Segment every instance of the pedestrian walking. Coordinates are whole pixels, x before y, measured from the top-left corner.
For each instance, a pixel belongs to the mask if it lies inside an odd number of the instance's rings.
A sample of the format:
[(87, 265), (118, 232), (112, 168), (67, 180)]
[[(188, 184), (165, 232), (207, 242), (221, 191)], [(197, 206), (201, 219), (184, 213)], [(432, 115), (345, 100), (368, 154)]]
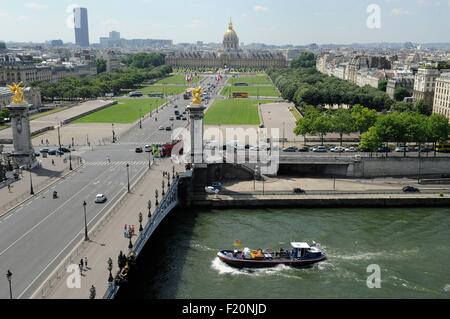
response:
[(88, 261), (87, 257), (85, 257), (84, 262), (85, 268), (88, 269)]
[(95, 299), (96, 295), (96, 289), (93, 284), (90, 289), (90, 299)]
[(53, 159), (52, 160), (52, 165), (55, 166), (55, 163)]
[(11, 193), (11, 185), (8, 184), (7, 188), (8, 186), (8, 192)]
[(82, 277), (83, 273), (83, 268), (81, 262), (79, 265), (80, 274)]
[(80, 261), (81, 268), (85, 269), (84, 268), (84, 262), (82, 258)]

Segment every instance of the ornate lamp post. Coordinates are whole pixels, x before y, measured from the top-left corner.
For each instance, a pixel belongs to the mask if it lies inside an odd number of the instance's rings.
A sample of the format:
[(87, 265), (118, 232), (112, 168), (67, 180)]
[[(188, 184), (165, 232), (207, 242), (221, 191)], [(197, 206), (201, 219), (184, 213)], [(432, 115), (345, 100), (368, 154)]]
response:
[(115, 143), (116, 141), (115, 135), (114, 124), (112, 124), (112, 143)]
[(172, 171), (172, 176), (174, 180), (175, 178), (175, 166), (173, 166)]
[(158, 191), (156, 188), (155, 193), (155, 204), (157, 208), (159, 205), (158, 199), (159, 193), (158, 195)]
[(7, 279), (9, 283), (10, 297), (10, 299), (13, 299), (12, 294), (12, 282), (11, 284), (12, 278), (12, 274), (9, 269), (6, 274)]
[(140, 108), (140, 119), (139, 126), (141, 130), (142, 128), (142, 111)]
[(85, 241), (89, 241), (88, 232), (87, 223), (86, 206), (87, 205), (86, 201), (83, 201), (84, 214), (85, 230)]
[(30, 195), (34, 195), (34, 193), (35, 195), (32, 181), (32, 177), (31, 164), (29, 165), (30, 181)]
[(167, 187), (170, 188), (170, 176), (171, 176), (169, 172), (167, 175)]
[(150, 199), (148, 202), (147, 209), (148, 207), (148, 217), (150, 220), (151, 216), (151, 212), (152, 204)]
[(111, 260), (111, 256), (108, 260), (108, 268), (107, 268), (109, 272), (109, 275), (108, 282), (111, 283), (115, 280), (114, 279), (112, 275), (113, 263), (112, 258)]
[(165, 183), (163, 179), (162, 182), (162, 196), (165, 196)]
[(127, 162), (126, 166), (127, 170), (127, 174), (128, 188), (128, 193), (130, 193), (130, 186), (129, 171), (129, 166), (130, 166)]
[(128, 248), (131, 250), (133, 247), (132, 239), (132, 235), (130, 232), (129, 237), (129, 243)]
[(143, 230), (142, 222), (143, 220), (143, 216), (141, 211), (139, 214), (139, 221), (140, 225), (139, 230), (141, 233)]
[(69, 154), (69, 170), (73, 170), (71, 158), (71, 154)]

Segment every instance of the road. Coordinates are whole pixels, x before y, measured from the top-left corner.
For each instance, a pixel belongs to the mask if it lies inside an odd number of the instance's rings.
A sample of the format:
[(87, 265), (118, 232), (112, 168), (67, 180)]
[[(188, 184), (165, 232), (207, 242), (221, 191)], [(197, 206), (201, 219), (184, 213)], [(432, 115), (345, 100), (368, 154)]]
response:
[[(86, 163), (83, 167), (44, 192), (37, 195), (4, 216), (0, 220), (0, 268), (4, 274), (9, 269), (12, 273), (13, 298), (29, 298), (34, 291), (59, 263), (84, 236), (84, 219), (83, 200), (87, 203), (86, 211), (88, 228), (96, 223), (113, 205), (121, 195), (127, 191), (127, 172), (126, 163), (130, 164), (129, 175), (131, 184), (148, 170), (149, 153), (135, 153), (135, 148), (147, 144), (170, 141), (172, 132), (159, 130), (160, 126), (171, 126), (175, 129), (186, 125), (187, 121), (170, 121), (170, 117), (174, 115), (174, 106), (167, 106), (152, 117), (148, 117), (143, 121), (142, 130), (138, 125), (120, 137), (118, 143), (81, 149), (78, 153)], [(0, 299), (9, 298), (8, 283), (5, 278), (0, 281)], [(109, 198), (105, 204), (94, 204), (95, 194), (104, 193)], [(182, 112), (189, 102), (179, 98), (174, 102), (178, 107)], [(53, 200), (52, 195), (53, 190), (57, 190), (59, 198)], [(206, 78), (204, 85), (215, 82), (213, 78)], [(111, 236), (121, 236), (121, 234), (111, 234)], [(150, 199), (154, 194), (148, 194)]]

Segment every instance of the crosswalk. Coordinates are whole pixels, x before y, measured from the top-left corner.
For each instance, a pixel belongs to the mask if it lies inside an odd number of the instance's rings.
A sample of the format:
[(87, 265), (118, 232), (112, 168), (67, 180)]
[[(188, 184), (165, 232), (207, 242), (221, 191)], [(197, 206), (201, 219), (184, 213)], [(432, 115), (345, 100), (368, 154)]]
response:
[(110, 167), (119, 166), (124, 166), (124, 167), (128, 164), (131, 166), (148, 166), (150, 162), (146, 161), (110, 161), (112, 162), (104, 161), (99, 161), (97, 162), (87, 162), (86, 161), (85, 166), (112, 166)]

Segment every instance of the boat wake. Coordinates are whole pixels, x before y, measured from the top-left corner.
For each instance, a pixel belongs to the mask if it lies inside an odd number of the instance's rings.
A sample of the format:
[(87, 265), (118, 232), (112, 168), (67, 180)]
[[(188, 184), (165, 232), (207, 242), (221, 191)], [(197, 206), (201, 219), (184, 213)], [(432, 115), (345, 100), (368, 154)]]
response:
[(190, 245), (191, 248), (200, 250), (201, 251), (206, 251), (204, 252), (212, 251), (216, 251), (216, 249), (214, 249), (205, 245), (203, 245), (197, 242), (192, 242)]
[(448, 284), (444, 287), (444, 291), (446, 292), (450, 292), (450, 284)]
[(360, 261), (376, 259), (400, 259), (406, 257), (404, 256), (409, 256), (418, 254), (419, 249), (412, 249), (408, 250), (404, 250), (400, 252), (392, 252), (387, 251), (375, 252), (358, 252), (354, 254), (350, 255), (346, 255), (337, 253), (329, 254), (329, 257), (333, 259), (349, 260), (354, 261)]
[[(246, 268), (240, 269), (234, 268), (226, 264), (217, 257), (212, 261), (211, 267), (219, 273), (219, 275), (249, 276), (255, 277), (268, 276), (280, 276), (282, 277), (301, 280), (303, 278), (298, 275), (300, 271), (308, 270), (308, 268), (302, 269), (298, 269), (294, 268), (284, 265), (279, 265), (275, 267), (271, 268), (260, 268), (252, 269)], [(317, 264), (311, 268), (321, 269)]]

